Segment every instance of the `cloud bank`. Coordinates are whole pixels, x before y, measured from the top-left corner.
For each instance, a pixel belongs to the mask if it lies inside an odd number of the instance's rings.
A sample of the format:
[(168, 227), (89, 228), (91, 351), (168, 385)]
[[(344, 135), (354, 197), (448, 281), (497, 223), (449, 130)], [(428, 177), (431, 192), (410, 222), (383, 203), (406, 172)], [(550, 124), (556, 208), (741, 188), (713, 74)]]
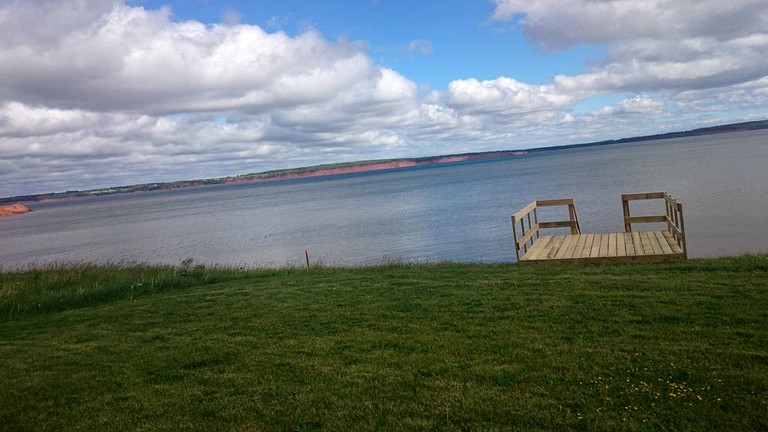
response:
[(566, 93), (631, 92), (668, 91), (673, 97), (677, 92), (725, 87), (758, 80), (766, 76), (766, 59), (768, 55), (768, 4), (761, 0), (738, 0), (727, 2), (716, 0), (650, 0), (644, 1), (622, 0), (541, 0), (533, 2), (518, 0), (497, 0), (493, 19), (518, 21), (528, 37), (545, 49), (562, 49), (581, 44), (604, 46), (608, 54), (593, 66), (591, 72), (577, 76), (556, 76), (554, 81), (558, 89)]
[[(616, 137), (615, 121), (625, 120), (621, 136), (656, 132), (685, 115), (753, 109), (768, 106), (768, 4), (764, 1), (705, 1), (543, 0), (535, 2), (496, 0), (492, 21), (520, 24), (528, 37), (544, 50), (558, 50), (580, 45), (601, 45), (606, 55), (589, 64), (582, 75), (555, 75), (550, 83), (535, 86), (505, 75), (489, 81), (459, 76), (445, 88), (422, 95), (417, 84), (396, 71), (375, 64), (363, 43), (329, 40), (313, 29), (294, 36), (243, 23), (235, 10), (225, 11), (221, 24), (209, 25), (194, 21), (174, 22), (169, 9), (152, 10), (112, 0), (17, 0), (0, 3), (0, 196), (227, 175), (329, 162), (553, 145)], [(618, 103), (579, 111), (578, 104), (603, 95), (620, 95)], [(433, 44), (417, 39), (408, 48), (428, 55)]]

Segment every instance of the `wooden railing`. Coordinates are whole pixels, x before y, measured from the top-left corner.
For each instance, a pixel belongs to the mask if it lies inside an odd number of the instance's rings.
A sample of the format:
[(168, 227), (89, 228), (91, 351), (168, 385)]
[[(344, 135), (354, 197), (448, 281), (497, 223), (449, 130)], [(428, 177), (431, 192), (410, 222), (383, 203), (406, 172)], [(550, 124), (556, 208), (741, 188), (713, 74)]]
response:
[[(581, 232), (573, 200), (571, 197), (564, 199), (538, 200), (530, 203), (518, 212), (511, 216), (512, 222), (516, 256), (519, 262), (521, 257), (532, 246), (534, 241), (540, 237), (540, 230), (548, 228), (570, 228), (572, 234), (580, 234)], [(568, 206), (569, 220), (559, 221), (539, 221), (538, 207), (551, 207), (554, 206)], [(518, 237), (518, 227), (521, 231)]]
[[(687, 252), (683, 213), (682, 204), (666, 192), (652, 192), (650, 193), (622, 194), (622, 204), (624, 216), (624, 226), (626, 232), (632, 232), (632, 224), (637, 223), (666, 223), (668, 230), (682, 250), (687, 259)], [(648, 200), (651, 199), (664, 199), (666, 211), (664, 215), (635, 216), (631, 216), (629, 202), (636, 200)]]

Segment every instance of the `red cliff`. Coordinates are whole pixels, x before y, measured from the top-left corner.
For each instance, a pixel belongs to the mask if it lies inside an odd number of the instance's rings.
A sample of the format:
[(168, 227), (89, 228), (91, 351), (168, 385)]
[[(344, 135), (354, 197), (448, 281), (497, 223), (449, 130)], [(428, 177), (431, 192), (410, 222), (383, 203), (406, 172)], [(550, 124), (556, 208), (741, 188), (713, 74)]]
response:
[(0, 216), (6, 216), (27, 213), (31, 211), (29, 208), (24, 205), (20, 204), (15, 204), (11, 205), (5, 206), (0, 206)]

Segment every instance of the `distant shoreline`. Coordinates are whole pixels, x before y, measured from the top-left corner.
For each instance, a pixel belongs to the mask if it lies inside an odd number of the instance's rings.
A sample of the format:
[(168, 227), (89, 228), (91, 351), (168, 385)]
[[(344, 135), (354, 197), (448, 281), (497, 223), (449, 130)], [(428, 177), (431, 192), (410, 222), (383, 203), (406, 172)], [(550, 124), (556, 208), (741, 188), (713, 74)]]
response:
[(702, 128), (686, 131), (586, 143), (517, 150), (506, 150), (434, 156), (430, 157), (391, 159), (319, 165), (313, 166), (278, 170), (216, 178), (152, 183), (96, 189), (36, 194), (0, 198), (0, 204), (4, 208), (11, 204), (20, 204), (85, 197), (197, 187), (220, 184), (245, 183), (296, 178), (311, 177), (384, 170), (407, 167), (432, 165), (492, 159), (572, 148), (599, 146), (676, 138), (740, 132), (752, 130), (768, 129), (768, 120), (762, 120)]
[(525, 154), (529, 151), (503, 151), (489, 153), (442, 156), (418, 159), (374, 161), (370, 163), (358, 163), (336, 167), (323, 168), (323, 166), (306, 168), (305, 172), (278, 172), (264, 176), (257, 174), (231, 178), (223, 178), (221, 184), (274, 180), (332, 175), (373, 171), (386, 170), (398, 168), (462, 162), (490, 159)]

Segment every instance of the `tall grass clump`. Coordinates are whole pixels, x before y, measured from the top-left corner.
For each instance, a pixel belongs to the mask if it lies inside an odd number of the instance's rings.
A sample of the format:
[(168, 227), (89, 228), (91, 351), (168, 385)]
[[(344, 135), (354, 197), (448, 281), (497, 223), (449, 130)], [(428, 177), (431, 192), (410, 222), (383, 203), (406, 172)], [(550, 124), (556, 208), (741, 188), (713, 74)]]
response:
[(131, 299), (149, 294), (209, 284), (246, 277), (244, 272), (233, 268), (219, 267), (206, 268), (200, 265), (193, 266), (191, 260), (184, 260), (180, 266), (135, 264), (108, 264), (104, 265), (84, 264), (69, 266), (62, 265), (24, 271), (0, 272), (0, 321), (18, 319), (27, 316), (55, 312), (83, 307), (93, 306), (121, 299)]

